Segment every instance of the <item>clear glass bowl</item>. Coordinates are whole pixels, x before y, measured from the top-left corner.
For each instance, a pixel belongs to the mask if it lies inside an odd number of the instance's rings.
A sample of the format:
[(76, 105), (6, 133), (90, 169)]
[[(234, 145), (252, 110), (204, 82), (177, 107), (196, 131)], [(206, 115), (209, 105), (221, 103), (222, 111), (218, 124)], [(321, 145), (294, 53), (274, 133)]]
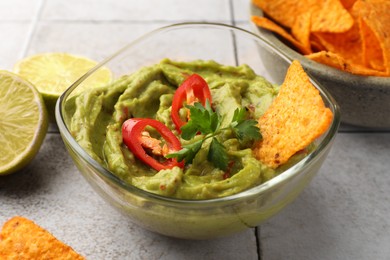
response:
[[(91, 70), (72, 85), (59, 99), (56, 106), (56, 120), (62, 137), (68, 151), (79, 170), (93, 189), (110, 204), (119, 210), (140, 226), (155, 232), (174, 237), (190, 239), (207, 239), (232, 234), (258, 225), (274, 215), (295, 199), (318, 171), (330, 149), (340, 123), (338, 106), (328, 92), (315, 82), (312, 83), (319, 89), (326, 105), (334, 112), (334, 118), (329, 130), (316, 141), (316, 149), (294, 166), (272, 179), (260, 185), (240, 193), (222, 198), (206, 200), (183, 200), (164, 197), (141, 190), (122, 181), (93, 159), (76, 141), (72, 136), (67, 125), (69, 118), (64, 118), (67, 113), (65, 103), (86, 79), (102, 66), (108, 67), (113, 73), (115, 79), (138, 70), (140, 67), (157, 63), (164, 58), (183, 61), (190, 61), (198, 59), (213, 60), (226, 65), (246, 64), (252, 67), (256, 73), (264, 76), (273, 83), (281, 84), (287, 69), (291, 62), (290, 60), (262, 38), (244, 30), (227, 25), (199, 23), (183, 23), (157, 29), (132, 42)], [(263, 60), (263, 53), (275, 56), (280, 62), (275, 66)]]

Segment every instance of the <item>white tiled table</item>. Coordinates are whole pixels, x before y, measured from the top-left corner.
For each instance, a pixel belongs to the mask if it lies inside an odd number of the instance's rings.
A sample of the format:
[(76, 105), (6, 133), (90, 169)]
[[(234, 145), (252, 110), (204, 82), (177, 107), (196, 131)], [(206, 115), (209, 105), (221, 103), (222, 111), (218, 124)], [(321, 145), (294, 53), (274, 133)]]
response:
[[(146, 231), (131, 223), (104, 202), (92, 190), (78, 172), (67, 153), (55, 127), (52, 125), (40, 152), (30, 165), (18, 173), (0, 178), (0, 224), (17, 214), (30, 218), (89, 259), (314, 259), (390, 259), (390, 132), (369, 132), (343, 126), (336, 139), (334, 147), (318, 175), (298, 199), (279, 214), (260, 227), (230, 237), (208, 241), (188, 241), (169, 238)], [(183, 21), (205, 21), (226, 23), (245, 28), (249, 28), (249, 0), (143, 0), (99, 0), (18, 0), (10, 1), (0, 0), (0, 69), (11, 70), (14, 63), (24, 56), (41, 52), (68, 52), (100, 60), (106, 57), (136, 37), (157, 27)]]

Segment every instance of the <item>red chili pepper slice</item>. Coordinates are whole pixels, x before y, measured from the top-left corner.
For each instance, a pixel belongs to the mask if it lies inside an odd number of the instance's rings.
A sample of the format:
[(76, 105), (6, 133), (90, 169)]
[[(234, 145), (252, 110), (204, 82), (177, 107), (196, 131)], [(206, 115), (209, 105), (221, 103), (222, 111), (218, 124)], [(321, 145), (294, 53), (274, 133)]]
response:
[(200, 102), (204, 107), (206, 104), (206, 100), (209, 100), (210, 105), (212, 101), (211, 97), (211, 93), (207, 83), (202, 77), (197, 74), (192, 74), (179, 86), (174, 95), (172, 104), (171, 115), (174, 124), (175, 124), (176, 128), (179, 133), (181, 132), (180, 128), (187, 123), (180, 118), (179, 111), (184, 105), (185, 102), (188, 105), (192, 105), (196, 102)]
[[(122, 126), (122, 134), (123, 140), (126, 145), (138, 159), (158, 171), (165, 169), (170, 169), (176, 166), (183, 168), (185, 163), (179, 162), (174, 158), (167, 159), (162, 162), (157, 160), (146, 152), (144, 148), (151, 149), (152, 153), (158, 156), (164, 156), (169, 153), (181, 150), (181, 144), (178, 138), (171, 132), (169, 128), (162, 123), (156, 120), (147, 118), (132, 118), (125, 121)], [(148, 132), (144, 130), (148, 126), (150, 126), (157, 130), (166, 143), (161, 147), (161, 141), (150, 136)]]

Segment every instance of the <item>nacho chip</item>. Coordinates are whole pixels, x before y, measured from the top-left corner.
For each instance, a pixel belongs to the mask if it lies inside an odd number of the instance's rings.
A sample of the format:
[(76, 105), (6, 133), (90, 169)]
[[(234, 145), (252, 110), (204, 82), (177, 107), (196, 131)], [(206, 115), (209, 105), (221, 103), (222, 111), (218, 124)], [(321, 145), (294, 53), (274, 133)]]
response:
[(307, 75), (298, 61), (293, 61), (287, 72), (286, 78), (281, 87), (278, 95), (262, 117), (259, 120), (259, 125), (263, 138), (254, 150), (256, 157), (262, 162), (270, 167), (275, 168), (285, 163), (297, 152), (305, 148), (328, 129), (333, 119), (333, 115), (329, 108), (326, 108), (319, 92), (311, 83)]
[(310, 35), (311, 31), (310, 32), (311, 26), (311, 12), (306, 12), (297, 17), (297, 18), (291, 30), (293, 37), (305, 47), (305, 49), (309, 50), (309, 53), (311, 53)]
[(355, 64), (359, 64), (363, 65), (362, 48), (362, 42), (360, 36), (359, 25), (356, 23), (351, 29), (346, 32), (340, 33), (313, 33), (321, 43), (325, 47), (328, 52), (336, 53), (344, 59), (350, 62)]
[(390, 1), (386, 0), (357, 0), (354, 5), (352, 9), (358, 16), (362, 18), (367, 25), (372, 31), (375, 35), (378, 40), (381, 47), (384, 61), (384, 65), (386, 69), (387, 75), (390, 76), (390, 38), (389, 34), (390, 30)]
[(253, 0), (253, 3), (264, 11), (264, 13), (278, 23), (288, 28), (292, 28), (295, 24), (296, 18), (307, 12), (313, 13), (312, 17), (311, 26), (312, 26), (311, 31), (324, 32), (344, 32), (352, 28), (353, 20), (351, 16), (341, 3), (340, 0)]
[(252, 16), (251, 18), (254, 23), (258, 26), (274, 32), (278, 34), (287, 40), (303, 54), (307, 54), (311, 53), (311, 50), (307, 48), (302, 44), (299, 42), (290, 34), (281, 27), (272, 21), (264, 17)]
[(21, 260), (36, 259), (66, 260), (67, 259), (71, 260), (84, 259), (85, 258), (76, 253), (71, 247), (58, 240), (48, 232), (31, 221), (25, 218), (17, 216), (7, 221), (4, 225), (0, 234), (0, 259), (17, 259)]
[(337, 69), (352, 73), (353, 74), (371, 76), (386, 76), (386, 72), (376, 70), (368, 68), (364, 66), (357, 64), (351, 63), (339, 55), (338, 54), (326, 51), (322, 51), (311, 54), (305, 56), (310, 59), (317, 62), (333, 67)]
[(323, 1), (318, 1), (318, 5), (312, 8), (312, 19), (311, 32), (318, 32), (339, 33), (348, 31), (353, 25), (354, 21), (352, 17), (340, 2), (340, 0), (321, 0)]
[(344, 8), (348, 10), (348, 9), (352, 8), (352, 7), (356, 1), (357, 0), (340, 0), (341, 4), (345, 7)]
[(349, 65), (342, 57), (337, 54), (331, 52), (326, 51), (322, 51), (315, 53), (307, 55), (306, 56), (306, 57), (314, 61), (333, 67), (341, 70), (345, 70), (345, 71), (349, 70)]
[(253, 0), (254, 4), (264, 11), (264, 13), (283, 26), (290, 28), (293, 26), (296, 18), (297, 17), (308, 10), (317, 5), (317, 0)]
[(371, 29), (371, 28), (367, 26), (366, 22), (360, 18), (359, 20), (359, 24), (362, 41), (362, 56), (364, 65), (370, 68), (381, 71), (385, 71), (386, 69), (384, 63), (384, 59), (382, 50), (378, 39)]
[(320, 40), (313, 34), (310, 35), (310, 40), (311, 48), (313, 52), (325, 51), (326, 50), (325, 46), (323, 46)]

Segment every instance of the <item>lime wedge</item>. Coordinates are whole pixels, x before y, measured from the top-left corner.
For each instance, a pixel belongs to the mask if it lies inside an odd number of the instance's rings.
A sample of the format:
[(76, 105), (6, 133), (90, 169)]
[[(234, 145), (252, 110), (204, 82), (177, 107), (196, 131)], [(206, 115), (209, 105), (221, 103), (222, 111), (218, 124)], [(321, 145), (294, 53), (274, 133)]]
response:
[(38, 152), (46, 134), (48, 126), (47, 114), (45, 108), (42, 97), (33, 85), (14, 74), (6, 71), (0, 71), (0, 164), (0, 175), (10, 174), (20, 169), (29, 163), (35, 156)]
[[(97, 62), (84, 57), (72, 55), (67, 53), (43, 53), (27, 57), (17, 63), (14, 67), (14, 72), (34, 84), (34, 85), (42, 95), (46, 105), (47, 110), (49, 114), (49, 119), (54, 122), (54, 110), (56, 102), (59, 96), (72, 84), (89, 70), (98, 64)], [(78, 89), (83, 88), (98, 87), (106, 84), (111, 81), (111, 71), (104, 66), (92, 74), (86, 81), (82, 83)]]

